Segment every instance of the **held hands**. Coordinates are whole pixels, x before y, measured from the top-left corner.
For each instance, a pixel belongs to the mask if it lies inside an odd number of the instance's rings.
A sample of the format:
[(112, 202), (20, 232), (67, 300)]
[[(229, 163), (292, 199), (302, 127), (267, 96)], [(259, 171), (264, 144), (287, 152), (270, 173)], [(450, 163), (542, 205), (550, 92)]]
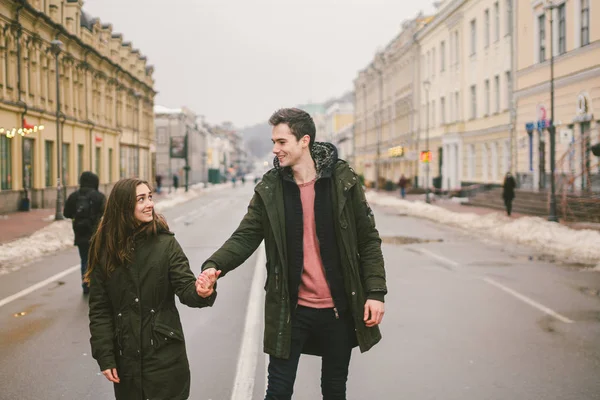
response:
[(381, 323), (385, 312), (384, 309), (384, 303), (377, 300), (370, 299), (366, 301), (364, 308), (364, 319), (366, 327), (373, 327)]
[(196, 282), (196, 291), (200, 297), (206, 298), (212, 295), (214, 291), (214, 286), (217, 280), (221, 273), (221, 271), (214, 268), (208, 268), (199, 275)]
[(120, 383), (120, 380), (117, 373), (117, 369), (115, 368), (111, 368), (113, 369), (109, 369), (102, 371), (102, 374), (111, 382), (116, 383)]

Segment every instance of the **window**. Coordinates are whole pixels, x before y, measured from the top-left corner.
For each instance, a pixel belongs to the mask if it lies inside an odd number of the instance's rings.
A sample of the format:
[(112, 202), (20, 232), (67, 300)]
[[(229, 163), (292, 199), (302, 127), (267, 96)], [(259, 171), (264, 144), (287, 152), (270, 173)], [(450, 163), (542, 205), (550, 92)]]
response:
[(497, 114), (500, 110), (500, 79), (499, 75), (496, 75), (494, 80), (495, 82), (495, 89), (494, 87), (495, 93), (495, 111)]
[(543, 14), (538, 17), (538, 29), (539, 51), (539, 62), (541, 63), (546, 60), (546, 31), (545, 26), (546, 18), (544, 14)]
[(455, 121), (456, 121), (460, 120), (461, 116), (460, 112), (461, 112), (460, 104), (459, 99), (460, 99), (459, 92), (457, 91), (454, 96), (455, 96)]
[(566, 53), (566, 7), (564, 3), (558, 7), (558, 55)]
[(77, 156), (77, 176), (80, 177), (83, 172), (84, 154), (84, 145), (79, 144), (81, 145), (78, 145)]
[(581, 2), (581, 46), (588, 45), (590, 43), (589, 32), (589, 0), (580, 0)]
[(12, 153), (11, 149), (12, 141), (4, 135), (0, 135), (0, 190), (7, 190), (12, 189)]
[(487, 80), (485, 80), (485, 116), (490, 115), (490, 83), (489, 79)]
[(445, 97), (442, 97), (440, 100), (440, 122), (442, 125), (446, 123), (446, 110)]
[(496, 42), (499, 41), (500, 33), (500, 18), (499, 3), (495, 1), (494, 6), (494, 17), (495, 21), (494, 28), (495, 32), (494, 35), (494, 39)]
[(445, 45), (445, 41), (442, 41), (440, 44), (440, 72), (444, 72), (445, 70), (445, 52), (446, 54)]
[(484, 43), (486, 48), (489, 47), (490, 41), (490, 14), (489, 9), (486, 9), (484, 13), (484, 30), (485, 28), (484, 37)]
[(510, 71), (506, 71), (505, 75), (506, 81), (506, 109), (510, 109), (511, 107), (511, 103), (512, 83), (512, 78), (511, 73)]
[(113, 182), (113, 149), (111, 148), (109, 148), (108, 153), (108, 169), (109, 167), (108, 176), (108, 182), (111, 183)]
[(69, 153), (70, 145), (67, 143), (63, 143), (62, 148), (62, 175), (61, 179), (62, 179), (63, 186), (68, 187), (70, 174), (69, 173)]
[(436, 50), (434, 47), (432, 50), (432, 76), (435, 76), (436, 68)]
[(506, 34), (508, 35), (512, 34), (513, 26), (512, 27), (513, 12), (512, 10), (513, 6), (512, 1), (514, 0), (506, 0)]
[(157, 129), (157, 140), (159, 145), (161, 145), (168, 144), (166, 127), (165, 129), (162, 127)]
[(125, 146), (121, 145), (120, 150), (120, 178), (122, 178), (126, 177), (127, 156), (126, 151), (127, 148)]
[(475, 55), (476, 53), (476, 21), (477, 20), (473, 19), (470, 24), (471, 40), (471, 55)]
[(468, 178), (472, 180), (475, 176), (475, 171), (476, 153), (475, 144), (470, 144), (469, 147), (468, 171)]
[(53, 141), (45, 141), (45, 183), (46, 187), (52, 187), (53, 178), (52, 174), (53, 154)]
[(457, 29), (454, 33), (454, 48), (455, 56), (454, 54), (455, 60), (455, 65), (457, 65), (459, 64), (460, 54), (460, 47), (458, 34), (458, 30)]
[(96, 147), (95, 152), (95, 169), (96, 175), (101, 176), (101, 155), (102, 157), (101, 151), (101, 147)]
[(475, 119), (477, 116), (477, 104), (476, 89), (476, 85), (472, 85), (470, 89), (471, 95), (471, 116), (470, 114), (471, 119)]

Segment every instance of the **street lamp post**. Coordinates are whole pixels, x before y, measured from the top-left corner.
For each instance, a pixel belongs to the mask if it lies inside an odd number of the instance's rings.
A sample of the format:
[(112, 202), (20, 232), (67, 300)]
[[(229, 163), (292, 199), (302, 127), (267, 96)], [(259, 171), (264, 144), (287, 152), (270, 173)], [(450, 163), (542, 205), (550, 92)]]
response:
[(429, 80), (423, 81), (423, 86), (425, 91), (426, 97), (426, 147), (425, 151), (427, 156), (426, 163), (425, 168), (426, 166), (425, 192), (426, 190), (426, 203), (430, 203), (430, 194), (429, 181), (430, 161), (429, 157), (430, 153), (429, 144), (429, 116), (430, 112), (429, 107), (429, 92), (431, 84)]
[(64, 220), (64, 216), (62, 210), (63, 205), (62, 192), (62, 161), (61, 157), (62, 147), (62, 137), (60, 127), (60, 116), (61, 112), (60, 91), (59, 61), (59, 57), (63, 44), (60, 40), (54, 39), (56, 40), (51, 41), (51, 51), (54, 53), (56, 62), (56, 134), (57, 152), (56, 150), (57, 158), (57, 194), (55, 216), (55, 220)]
[(555, 164), (556, 142), (556, 131), (554, 113), (554, 51), (553, 28), (553, 10), (558, 7), (550, 0), (545, 7), (546, 10), (550, 10), (550, 80), (550, 125), (548, 128), (550, 138), (550, 177), (551, 191), (549, 213), (548, 220), (554, 222), (558, 222), (556, 198), (555, 175)]

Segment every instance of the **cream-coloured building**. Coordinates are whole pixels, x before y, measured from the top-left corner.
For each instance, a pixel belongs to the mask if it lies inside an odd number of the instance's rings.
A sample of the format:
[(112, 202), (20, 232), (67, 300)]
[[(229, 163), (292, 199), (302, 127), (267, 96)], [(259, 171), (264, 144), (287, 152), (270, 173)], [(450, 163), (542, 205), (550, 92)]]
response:
[(349, 162), (352, 162), (353, 152), (352, 134), (353, 130), (354, 106), (352, 102), (348, 101), (336, 101), (327, 108), (325, 115), (325, 130), (326, 128), (325, 140), (334, 144), (337, 148), (339, 157)]
[[(29, 196), (32, 207), (54, 207), (56, 200), (56, 189), (58, 177), (57, 150), (61, 147), (64, 186), (70, 191), (77, 186), (80, 173), (88, 169), (99, 175), (102, 188), (106, 193), (120, 177), (138, 176), (149, 180), (153, 175), (152, 164), (154, 144), (153, 106), (155, 93), (152, 68), (145, 57), (119, 34), (112, 32), (112, 26), (91, 18), (82, 11), (83, 0), (49, 0), (17, 1), (7, 0), (0, 3), (0, 213), (16, 210), (24, 197)], [(56, 117), (58, 102), (60, 106), (60, 130), (63, 139), (58, 142)], [(62, 47), (51, 45), (52, 40), (60, 40)], [(57, 57), (59, 99), (57, 103)]]
[[(511, 106), (513, 67), (513, 60), (511, 56), (513, 16), (512, 0), (448, 0), (440, 3), (438, 10), (432, 21), (416, 34), (420, 48), (421, 78), (420, 86), (420, 148), (426, 150), (423, 140), (429, 134), (431, 156), (429, 185), (434, 184), (433, 178), (438, 178), (437, 185), (444, 189), (456, 189), (472, 183), (497, 184), (501, 183), (506, 172), (511, 169)], [(419, 176), (424, 177), (426, 165), (421, 163)]]
[[(522, 187), (536, 190), (550, 188), (550, 139), (546, 127), (551, 119), (550, 59), (552, 50), (554, 57), (554, 118), (556, 129), (556, 157), (557, 173), (573, 179), (566, 190), (575, 191), (591, 189), (600, 190), (600, 184), (596, 157), (590, 154), (588, 146), (599, 141), (600, 116), (594, 107), (600, 107), (600, 27), (597, 23), (600, 19), (600, 0), (578, 0), (554, 1), (552, 10), (546, 7), (548, 1), (519, 1), (517, 12), (518, 59), (516, 100), (517, 110), (517, 141), (516, 152), (518, 177)], [(565, 189), (559, 176), (557, 190)], [(554, 27), (551, 33), (550, 22), (552, 17)]]
[(417, 18), (404, 22), (400, 33), (383, 50), (379, 51), (367, 67), (360, 71), (354, 82), (355, 104), (354, 118), (355, 156), (355, 167), (358, 173), (363, 175), (367, 184), (374, 184), (378, 175), (380, 185), (387, 180), (396, 181), (402, 172), (408, 176), (416, 176), (416, 170), (418, 131), (417, 108), (419, 92), (417, 87), (419, 80), (419, 51), (414, 39), (415, 34), (429, 19), (419, 15)]

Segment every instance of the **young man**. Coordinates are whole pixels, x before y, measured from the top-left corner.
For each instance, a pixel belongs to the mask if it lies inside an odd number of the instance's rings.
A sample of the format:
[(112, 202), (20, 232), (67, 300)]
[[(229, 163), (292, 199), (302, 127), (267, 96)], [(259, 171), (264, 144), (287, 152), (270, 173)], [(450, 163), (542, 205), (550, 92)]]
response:
[(78, 248), (81, 260), (82, 289), (84, 294), (89, 293), (89, 285), (83, 282), (83, 277), (87, 270), (87, 265), (90, 242), (93, 235), (104, 212), (106, 200), (105, 196), (98, 191), (99, 185), (99, 180), (98, 176), (91, 172), (87, 171), (82, 173), (80, 180), (80, 188), (69, 196), (65, 204), (63, 213), (66, 218), (73, 219), (72, 224), (75, 238), (74, 243)]
[(252, 255), (264, 238), (267, 260), (264, 351), (269, 354), (267, 400), (291, 399), (300, 353), (322, 356), (322, 374), (321, 387), (324, 400), (345, 399), (348, 370), (352, 348), (358, 345), (363, 353), (381, 340), (379, 328), (384, 312), (384, 296), (387, 292), (381, 242), (372, 213), (357, 176), (345, 161), (337, 159), (337, 149), (329, 143), (315, 143), (315, 125), (310, 115), (298, 108), (280, 109), (271, 116), (274, 168), (265, 174), (257, 186), (246, 215), (233, 235), (204, 264), (197, 286), (200, 296), (209, 296), (217, 278), (236, 268)]

